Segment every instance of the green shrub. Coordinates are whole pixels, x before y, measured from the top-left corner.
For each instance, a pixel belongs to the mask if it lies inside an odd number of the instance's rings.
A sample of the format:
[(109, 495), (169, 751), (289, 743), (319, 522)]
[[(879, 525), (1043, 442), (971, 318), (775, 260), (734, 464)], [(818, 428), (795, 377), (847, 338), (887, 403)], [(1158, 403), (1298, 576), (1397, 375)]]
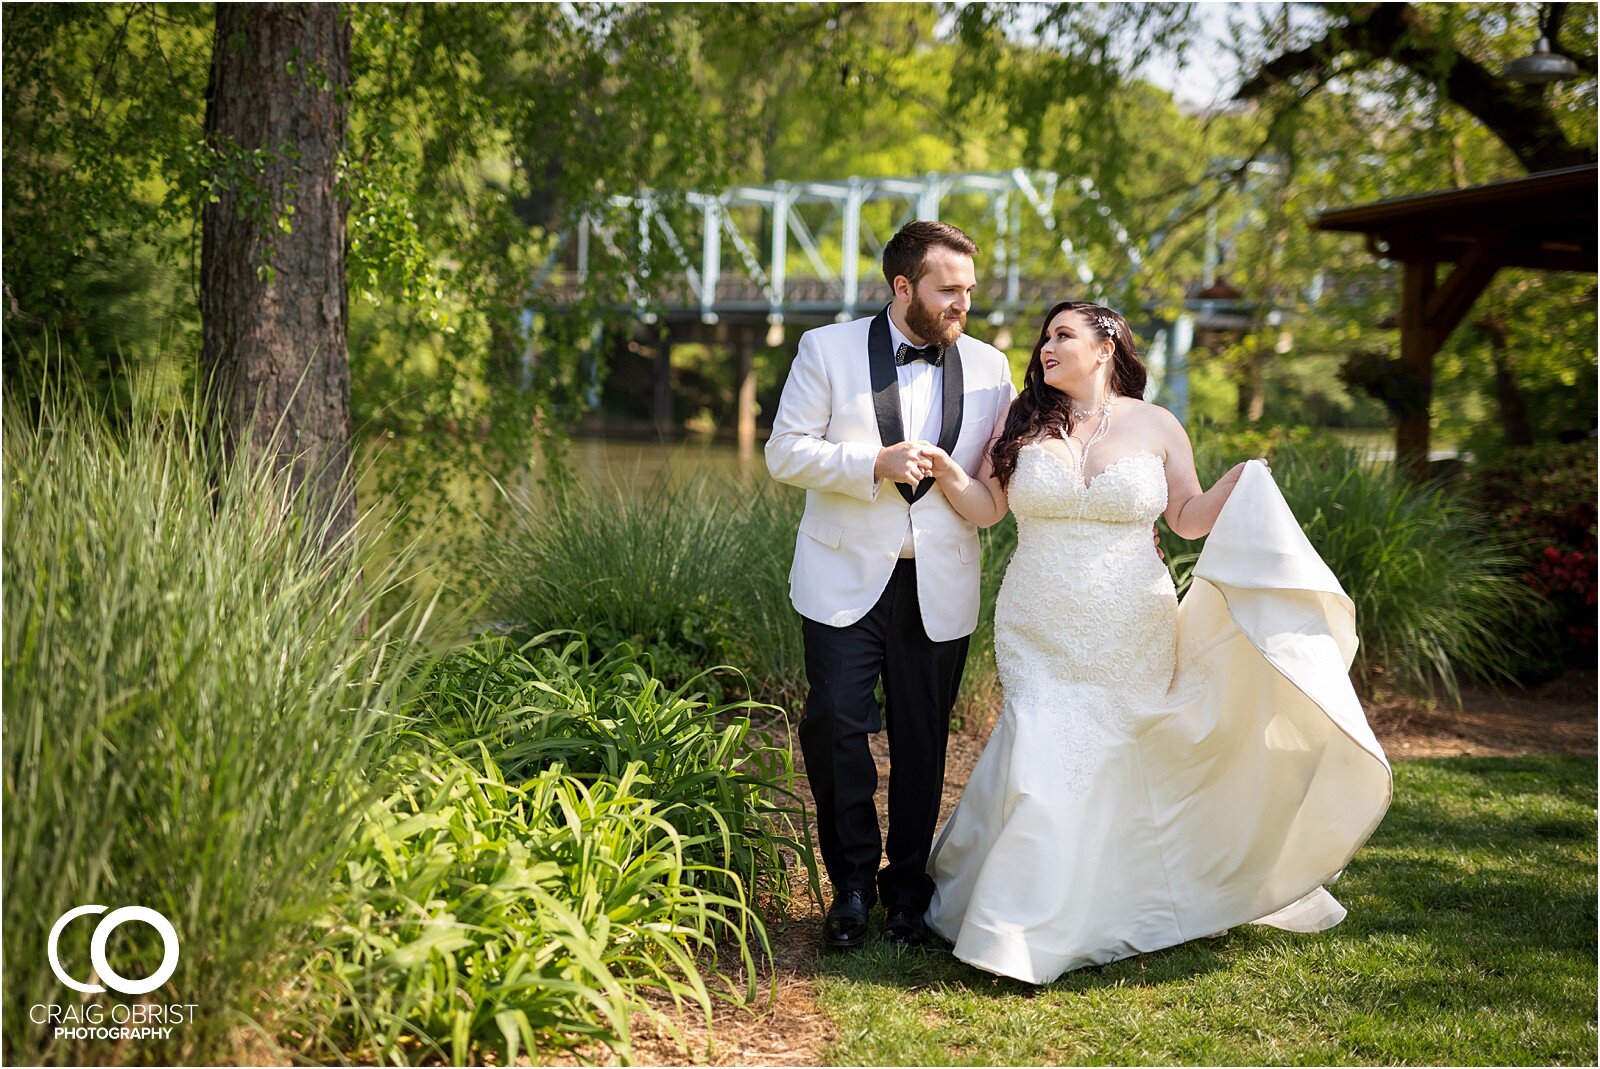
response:
[(651, 674), (651, 659), (624, 645), (596, 655), (583, 637), (557, 632), (518, 646), (505, 637), (484, 638), (438, 661), (423, 684), (418, 729), (470, 758), (483, 745), (513, 784), (535, 778), (554, 765), (583, 782), (619, 781), (628, 767), (641, 766), (650, 798), (687, 843), (686, 858), (709, 873), (726, 874), (730, 882), (712, 886), (718, 893), (743, 900), (763, 894), (786, 900), (789, 886), (785, 847), (810, 866), (814, 864), (801, 804), (793, 793), (795, 772), (790, 739), (775, 742), (751, 728), (750, 711), (763, 708), (750, 700), (712, 706), (687, 691), (694, 679), (672, 691)]
[(1508, 451), (1472, 469), (1469, 484), (1471, 495), (1522, 564), (1522, 579), (1539, 597), (1540, 618), (1526, 630), (1545, 630), (1552, 639), (1547, 647), (1526, 649), (1517, 667), (1521, 676), (1537, 679), (1555, 675), (1565, 666), (1593, 666), (1596, 646), (1596, 449), (1594, 439), (1567, 445), (1546, 445)]
[[(360, 847), (347, 861), (337, 900), (302, 977), (298, 1054), (316, 1060), (467, 1064), (493, 1058), (503, 1065), (586, 1044), (604, 1044), (631, 1063), (634, 1013), (676, 1034), (673, 1018), (647, 996), (657, 991), (679, 1008), (694, 1004), (710, 1023), (713, 996), (750, 997), (755, 993), (751, 932), (764, 948), (765, 934), (745, 900), (708, 890), (703, 883), (738, 885), (737, 876), (692, 860), (705, 839), (680, 833), (641, 763), (626, 764), (618, 776), (585, 782), (552, 767), (521, 786), (509, 784), (485, 745), (471, 762), (437, 745), (402, 760), (399, 788), (365, 812)], [(729, 984), (716, 985), (723, 944), (744, 964), (747, 982), (742, 995)]]
[[(8, 400), (5, 420), (4, 711), (5, 1054), (7, 1062), (231, 1062), (251, 1021), (278, 1008), (270, 994), (290, 975), (304, 926), (327, 902), (336, 862), (351, 843), (366, 771), (388, 745), (384, 727), (418, 645), (371, 608), (405, 565), (404, 553), (386, 562), (371, 558), (365, 528), (356, 529), (348, 557), (323, 553), (324, 532), (304, 498), (264, 463), (223, 462), (217, 441), (182, 412), (165, 418), (138, 411), (116, 430), (100, 414), (51, 395), (32, 418)], [(153, 907), (175, 925), (181, 949), (177, 970), (151, 1000), (198, 1005), (195, 1018), (161, 1041), (66, 1040), (28, 1019), (31, 1004), (77, 1004), (81, 997), (57, 983), (46, 960), (46, 934), (65, 909), (88, 903)], [(153, 972), (162, 951), (153, 929), (137, 924), (118, 929), (120, 971), (135, 978)], [(67, 928), (63, 958), (86, 963), (91, 922)]]

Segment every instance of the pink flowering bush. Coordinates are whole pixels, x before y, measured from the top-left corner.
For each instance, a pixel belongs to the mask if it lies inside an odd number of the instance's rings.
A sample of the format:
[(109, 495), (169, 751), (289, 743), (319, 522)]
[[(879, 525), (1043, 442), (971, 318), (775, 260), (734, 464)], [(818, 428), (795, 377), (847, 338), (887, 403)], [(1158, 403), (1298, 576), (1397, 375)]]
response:
[(1526, 561), (1521, 579), (1543, 599), (1543, 615), (1554, 632), (1554, 648), (1530, 658), (1530, 675), (1551, 674), (1564, 666), (1593, 665), (1596, 652), (1596, 448), (1593, 439), (1580, 443), (1512, 450), (1473, 471), (1473, 494), (1513, 549)]

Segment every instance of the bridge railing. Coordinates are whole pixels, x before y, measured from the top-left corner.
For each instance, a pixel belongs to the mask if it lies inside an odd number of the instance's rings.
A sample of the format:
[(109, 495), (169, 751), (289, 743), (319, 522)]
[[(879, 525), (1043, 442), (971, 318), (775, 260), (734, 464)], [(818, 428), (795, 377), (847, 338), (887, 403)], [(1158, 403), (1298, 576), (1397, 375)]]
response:
[(1090, 215), (1114, 255), (1098, 257), (1132, 272), (1142, 263), (1141, 251), (1102, 203), (1091, 180), (1019, 168), (1008, 171), (967, 173), (736, 186), (718, 193), (662, 194), (648, 191), (631, 197), (612, 197), (603, 209), (583, 213), (563, 231), (529, 290), (532, 300), (563, 304), (584, 292), (597, 259), (605, 256), (629, 303), (640, 316), (693, 314), (709, 325), (725, 314), (760, 310), (775, 325), (791, 312), (830, 309), (837, 319), (852, 318), (888, 300), (888, 289), (875, 272), (884, 237), (912, 219), (945, 217), (971, 227), (986, 251), (979, 268), (984, 302), (993, 314), (1015, 313), (1038, 304), (1045, 289), (1100, 296), (1105, 288), (1088, 253), (1060, 225), (1064, 198), (1072, 196), (1079, 220)]

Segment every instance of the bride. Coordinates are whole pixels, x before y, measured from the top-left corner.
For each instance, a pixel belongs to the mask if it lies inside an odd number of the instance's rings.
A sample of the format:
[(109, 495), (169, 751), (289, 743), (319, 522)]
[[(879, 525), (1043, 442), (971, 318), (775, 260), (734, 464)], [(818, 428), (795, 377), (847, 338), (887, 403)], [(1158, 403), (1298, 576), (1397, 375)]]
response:
[[(1311, 932), (1339, 923), (1346, 911), (1325, 889), (1374, 829), (1388, 806), (1392, 780), (1346, 674), (1355, 648), (1353, 605), (1296, 524), (1263, 463), (1243, 462), (1202, 492), (1186, 432), (1170, 412), (1141, 400), (1147, 376), (1124, 318), (1099, 304), (1065, 301), (1049, 310), (1019, 395), (975, 476), (932, 447), (934, 473), (951, 506), (980, 527), (1015, 512), (1019, 541), (995, 605), (995, 646), (1005, 707), (961, 799), (937, 839), (927, 868), (937, 887), (926, 919), (964, 961), (991, 972), (1043, 984), (1067, 971), (1165, 947), (1249, 922)], [(1185, 539), (1211, 535), (1180, 607), (1169, 573), (1150, 543), (1150, 526), (1158, 515)]]

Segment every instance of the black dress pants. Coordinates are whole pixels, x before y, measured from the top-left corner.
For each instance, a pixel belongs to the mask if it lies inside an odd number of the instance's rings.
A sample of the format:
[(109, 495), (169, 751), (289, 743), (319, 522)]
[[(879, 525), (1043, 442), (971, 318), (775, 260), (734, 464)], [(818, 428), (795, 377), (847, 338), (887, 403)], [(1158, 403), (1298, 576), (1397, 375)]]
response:
[[(901, 559), (877, 604), (863, 617), (846, 628), (802, 619), (809, 694), (798, 733), (816, 804), (819, 844), (834, 891), (862, 890), (891, 906), (926, 909), (934, 886), (925, 870), (939, 816), (950, 718), (964, 667), (970, 636), (946, 641), (930, 641), (922, 624), (914, 559)], [(878, 775), (867, 737), (882, 727), (874, 689), (882, 677), (890, 757), (887, 844), (882, 841), (874, 798)]]

